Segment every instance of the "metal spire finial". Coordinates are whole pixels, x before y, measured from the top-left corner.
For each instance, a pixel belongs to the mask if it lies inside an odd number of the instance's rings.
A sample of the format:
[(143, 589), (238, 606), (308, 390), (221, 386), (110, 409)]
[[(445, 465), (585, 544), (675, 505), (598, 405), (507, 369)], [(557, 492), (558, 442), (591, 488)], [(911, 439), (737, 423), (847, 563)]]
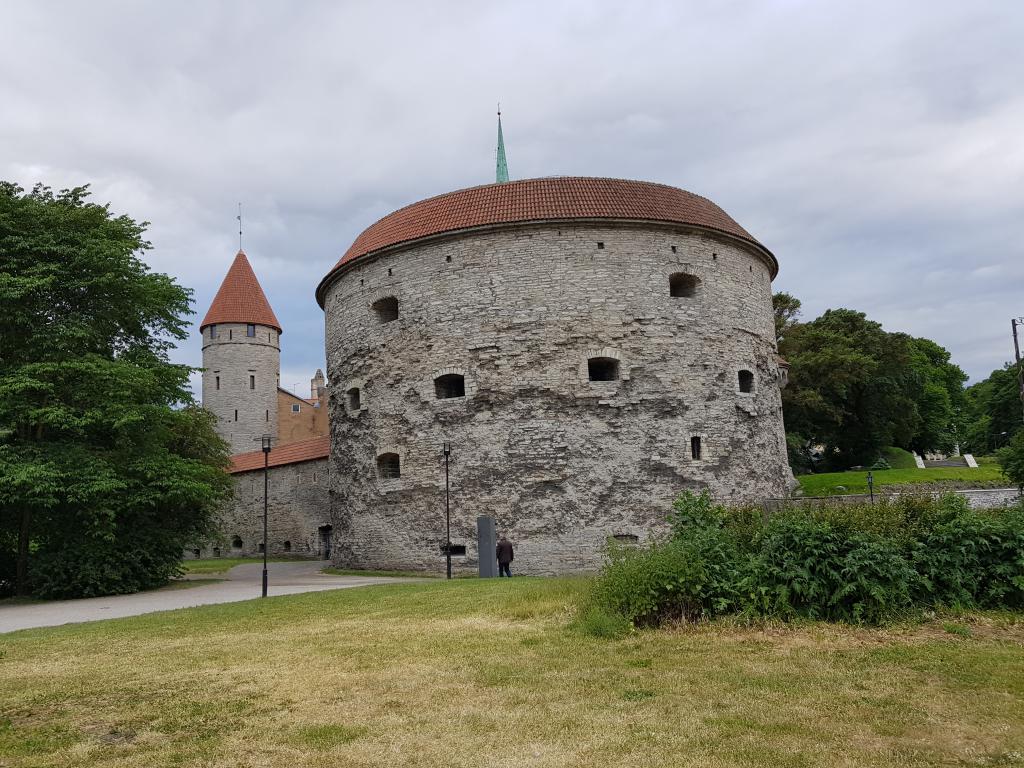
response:
[(505, 183), (509, 181), (508, 170), (504, 144), (501, 120), (500, 101), (498, 103), (498, 139), (496, 155), (496, 183)]
[(237, 219), (239, 223), (239, 251), (242, 252), (242, 205), (240, 201), (238, 204), (238, 212)]

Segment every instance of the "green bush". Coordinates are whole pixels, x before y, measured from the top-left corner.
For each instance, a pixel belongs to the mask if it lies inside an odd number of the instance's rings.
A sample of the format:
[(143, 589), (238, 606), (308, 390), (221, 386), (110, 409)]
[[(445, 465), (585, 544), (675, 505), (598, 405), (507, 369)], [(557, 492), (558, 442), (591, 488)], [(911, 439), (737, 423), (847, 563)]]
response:
[(828, 523), (800, 513), (788, 513), (773, 519), (766, 525), (744, 586), (752, 607), (757, 613), (785, 618), (800, 616), (809, 618), (874, 623), (906, 609), (910, 602), (910, 587), (915, 574), (893, 540), (866, 532), (843, 533)]
[(1019, 429), (1007, 446), (997, 451), (997, 457), (1004, 475), (1013, 483), (1020, 488), (1024, 489), (1024, 429)]
[(745, 612), (753, 615), (789, 619), (798, 617), (874, 624), (928, 606), (1024, 607), (1024, 503), (1010, 509), (972, 511), (962, 497), (950, 493), (942, 498), (903, 496), (872, 504), (830, 503), (786, 509), (769, 514), (757, 507), (723, 508), (704, 494), (683, 493), (668, 516), (669, 535), (643, 549), (609, 546), (607, 562), (590, 599), (595, 615), (616, 615), (636, 626), (655, 626), (672, 621), (696, 621), (727, 613)]

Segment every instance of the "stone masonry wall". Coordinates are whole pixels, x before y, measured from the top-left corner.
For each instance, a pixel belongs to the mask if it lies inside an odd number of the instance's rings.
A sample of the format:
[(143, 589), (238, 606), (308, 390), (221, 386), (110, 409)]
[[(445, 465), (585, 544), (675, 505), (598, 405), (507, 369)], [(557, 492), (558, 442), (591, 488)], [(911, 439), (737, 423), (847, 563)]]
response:
[[(337, 562), (351, 567), (442, 569), (444, 533), (444, 472), (442, 442), (451, 442), (452, 543), (467, 546), (455, 568), (476, 569), (475, 517), (491, 513), (516, 545), (516, 572), (557, 573), (595, 568), (608, 536), (644, 541), (660, 527), (673, 498), (684, 489), (708, 489), (718, 499), (738, 501), (786, 496), (792, 478), (786, 459), (768, 265), (749, 247), (726, 237), (669, 225), (576, 223), (486, 230), (427, 242), (352, 264), (328, 287), (325, 301), (332, 454), (332, 496)], [(586, 363), (591, 356), (617, 359), (620, 373), (615, 381), (589, 382)], [(465, 397), (437, 400), (434, 378), (450, 372), (465, 375)], [(694, 297), (670, 297), (669, 275), (688, 272), (701, 280)], [(385, 296), (399, 300), (399, 319), (382, 324), (371, 306)], [(380, 478), (376, 458), (386, 452), (400, 456), (401, 478)], [(754, 372), (755, 392), (740, 393), (739, 370)], [(701, 438), (700, 459), (691, 456), (693, 437)], [(358, 409), (348, 393), (359, 389)]]
[[(279, 333), (273, 329), (257, 324), (254, 337), (246, 337), (246, 324), (217, 324), (217, 338), (211, 338), (209, 326), (203, 330), (203, 370), (202, 388), (203, 406), (217, 415), (217, 430), (230, 445), (233, 453), (249, 452), (260, 448), (259, 438), (265, 433), (276, 436), (278, 432), (278, 393), (280, 362)], [(254, 377), (255, 389), (250, 388), (250, 375)]]
[[(328, 463), (325, 458), (270, 468), (268, 472), (268, 554), (272, 556), (290, 555), (326, 558), (328, 544), (324, 537), (331, 530), (321, 531), (321, 527), (331, 525), (328, 498)], [(200, 551), (200, 556), (256, 556), (260, 554), (259, 545), (262, 541), (264, 481), (262, 470), (234, 474), (235, 488), (234, 496), (221, 512), (221, 539), (210, 543)]]

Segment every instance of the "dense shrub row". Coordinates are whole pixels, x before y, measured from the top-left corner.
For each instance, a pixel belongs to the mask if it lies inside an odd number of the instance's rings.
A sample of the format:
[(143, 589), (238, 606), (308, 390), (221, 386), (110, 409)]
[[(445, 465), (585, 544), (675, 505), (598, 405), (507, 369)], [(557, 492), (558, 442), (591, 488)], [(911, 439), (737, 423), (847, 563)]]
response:
[(970, 510), (962, 497), (951, 494), (940, 498), (903, 496), (870, 504), (843, 503), (783, 510), (770, 515), (756, 508), (726, 508), (712, 503), (708, 496), (686, 493), (677, 500), (669, 518), (671, 534), (643, 549), (610, 545), (607, 562), (581, 618), (595, 634), (611, 633), (621, 625), (654, 626), (673, 620), (693, 621), (733, 612), (786, 619), (801, 617), (874, 624), (922, 608), (939, 606), (1024, 608), (1024, 505), (992, 510)]

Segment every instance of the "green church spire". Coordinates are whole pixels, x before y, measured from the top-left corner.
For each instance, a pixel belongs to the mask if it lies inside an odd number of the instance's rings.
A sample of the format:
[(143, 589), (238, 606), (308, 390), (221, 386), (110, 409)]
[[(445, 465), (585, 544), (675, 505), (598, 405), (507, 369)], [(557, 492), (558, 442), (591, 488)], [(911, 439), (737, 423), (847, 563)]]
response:
[(501, 121), (500, 103), (498, 109), (498, 134), (496, 158), (496, 183), (504, 183), (509, 181), (508, 170), (504, 145)]

